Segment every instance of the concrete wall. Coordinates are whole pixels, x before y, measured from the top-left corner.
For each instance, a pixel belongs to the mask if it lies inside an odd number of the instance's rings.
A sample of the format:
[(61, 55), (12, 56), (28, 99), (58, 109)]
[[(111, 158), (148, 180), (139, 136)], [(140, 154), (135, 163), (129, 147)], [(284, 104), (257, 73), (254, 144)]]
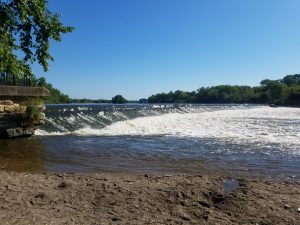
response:
[(3, 97), (8, 97), (7, 99), (9, 100), (9, 97), (45, 97), (49, 96), (50, 94), (49, 90), (45, 89), (47, 88), (39, 87), (32, 87), (14, 86), (0, 85), (0, 96), (3, 100)]

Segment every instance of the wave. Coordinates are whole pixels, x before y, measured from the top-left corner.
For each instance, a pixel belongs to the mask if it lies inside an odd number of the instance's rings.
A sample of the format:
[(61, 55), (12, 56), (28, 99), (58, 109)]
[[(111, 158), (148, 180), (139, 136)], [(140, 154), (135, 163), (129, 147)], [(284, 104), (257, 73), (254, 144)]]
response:
[[(119, 116), (120, 121), (112, 122), (114, 119), (111, 118), (99, 125), (99, 121), (95, 117), (81, 114), (80, 119), (84, 120), (89, 124), (93, 124), (98, 123), (98, 127), (87, 125), (71, 131), (64, 128), (60, 127), (60, 131), (48, 132), (44, 130), (37, 130), (36, 135), (60, 135), (65, 134), (85, 136), (121, 136), (125, 135), (144, 136), (151, 136), (162, 135), (178, 137), (228, 139), (238, 142), (245, 142), (245, 141), (269, 143), (277, 143), (293, 145), (300, 145), (300, 109), (296, 108), (272, 108), (264, 106), (250, 108), (240, 107), (235, 107), (216, 110), (210, 110), (196, 109), (185, 111), (174, 112), (163, 114), (138, 117), (133, 119), (121, 112), (114, 112), (115, 116)], [(75, 119), (70, 116), (68, 124), (74, 123)], [(62, 124), (55, 124), (59, 127)]]

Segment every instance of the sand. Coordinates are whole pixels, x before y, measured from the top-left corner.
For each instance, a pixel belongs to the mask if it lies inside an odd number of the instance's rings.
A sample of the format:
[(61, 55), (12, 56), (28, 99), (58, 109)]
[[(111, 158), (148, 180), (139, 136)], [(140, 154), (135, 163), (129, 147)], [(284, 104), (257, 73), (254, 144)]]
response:
[(298, 209), (300, 205), (300, 183), (294, 182), (277, 182), (253, 180), (239, 180), (240, 184), (239, 188), (231, 192), (225, 193), (220, 185), (224, 177), (180, 175), (153, 175), (118, 173), (72, 174), (44, 174), (0, 172), (0, 218), (1, 224), (93, 224), (213, 224), (228, 225), (232, 224), (277, 225), (281, 224), (300, 225), (300, 213)]

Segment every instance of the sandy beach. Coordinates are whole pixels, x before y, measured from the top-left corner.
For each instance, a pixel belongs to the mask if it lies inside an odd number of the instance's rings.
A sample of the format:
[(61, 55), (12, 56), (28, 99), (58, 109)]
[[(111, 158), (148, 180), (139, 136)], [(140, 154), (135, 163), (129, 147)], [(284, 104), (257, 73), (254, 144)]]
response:
[(225, 193), (220, 182), (227, 178), (210, 176), (192, 175), (164, 175), (142, 174), (114, 173), (72, 174), (53, 174), (0, 172), (1, 183), (0, 188), (0, 218), (1, 224), (132, 224), (217, 224), (224, 225), (232, 224), (277, 225), (281, 224), (298, 225), (300, 220), (300, 213), (298, 209), (300, 205), (300, 182), (279, 182), (239, 179), (239, 188)]

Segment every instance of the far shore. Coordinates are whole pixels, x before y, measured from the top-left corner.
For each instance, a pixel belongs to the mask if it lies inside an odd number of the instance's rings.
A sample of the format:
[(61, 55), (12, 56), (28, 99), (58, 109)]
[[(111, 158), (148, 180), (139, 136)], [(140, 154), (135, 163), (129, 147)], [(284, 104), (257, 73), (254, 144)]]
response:
[[(1, 205), (0, 216), (1, 224), (138, 224), (217, 224), (221, 225), (236, 224), (257, 224), (261, 225), (282, 224), (297, 225), (300, 220), (300, 182), (280, 182), (250, 179), (235, 179), (218, 176), (198, 175), (157, 175), (121, 173), (113, 173), (105, 172), (88, 174), (44, 173), (18, 173), (1, 171), (0, 176), (1, 181), (0, 190), (0, 201)], [(231, 187), (231, 181), (239, 185)]]
[(174, 105), (256, 105), (260, 106), (279, 107), (283, 107), (300, 108), (300, 105), (284, 105), (268, 104), (248, 103), (191, 103), (187, 102), (175, 103), (141, 103), (137, 101), (130, 101), (132, 102), (118, 104), (116, 103), (109, 103), (89, 102), (81, 102), (83, 103), (73, 102), (64, 103), (50, 104), (52, 103), (45, 104), (46, 106), (49, 105), (76, 105), (74, 106), (81, 105), (125, 105), (171, 105), (169, 104)]

